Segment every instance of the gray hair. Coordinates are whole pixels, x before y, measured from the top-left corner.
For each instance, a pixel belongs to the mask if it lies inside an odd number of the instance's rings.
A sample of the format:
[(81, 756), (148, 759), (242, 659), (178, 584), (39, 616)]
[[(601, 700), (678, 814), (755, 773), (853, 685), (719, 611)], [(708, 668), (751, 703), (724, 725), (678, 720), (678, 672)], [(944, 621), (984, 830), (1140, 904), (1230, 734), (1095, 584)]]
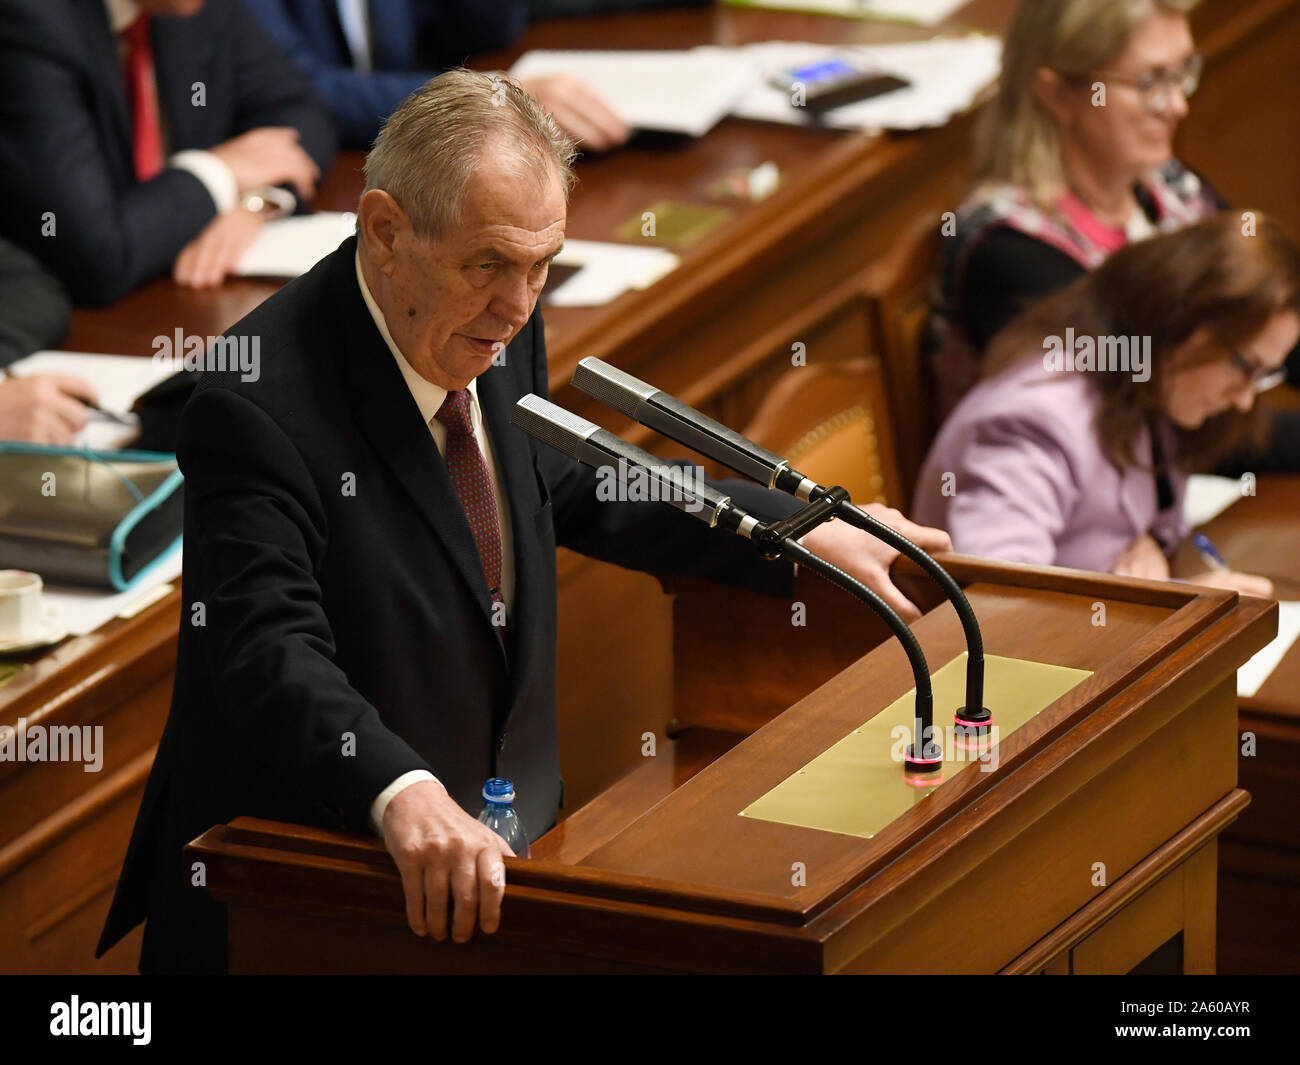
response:
[(462, 208), (470, 180), (488, 144), (506, 143), (526, 171), (541, 176), (550, 164), (555, 167), (567, 197), (575, 179), (572, 167), (577, 147), (544, 108), (522, 88), (506, 77), (457, 68), (437, 76), (406, 99), (391, 115), (379, 133), (365, 161), (366, 191), (379, 188), (389, 193), (408, 215), (418, 237), (435, 238), (445, 234)]

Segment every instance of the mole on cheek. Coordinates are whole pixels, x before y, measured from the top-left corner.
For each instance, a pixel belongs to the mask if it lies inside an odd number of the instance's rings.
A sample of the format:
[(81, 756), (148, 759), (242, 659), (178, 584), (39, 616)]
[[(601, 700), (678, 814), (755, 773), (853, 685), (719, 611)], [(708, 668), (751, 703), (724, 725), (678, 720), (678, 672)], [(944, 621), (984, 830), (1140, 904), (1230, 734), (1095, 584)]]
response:
[(416, 313), (416, 310), (413, 306), (408, 309), (408, 317), (414, 317)]

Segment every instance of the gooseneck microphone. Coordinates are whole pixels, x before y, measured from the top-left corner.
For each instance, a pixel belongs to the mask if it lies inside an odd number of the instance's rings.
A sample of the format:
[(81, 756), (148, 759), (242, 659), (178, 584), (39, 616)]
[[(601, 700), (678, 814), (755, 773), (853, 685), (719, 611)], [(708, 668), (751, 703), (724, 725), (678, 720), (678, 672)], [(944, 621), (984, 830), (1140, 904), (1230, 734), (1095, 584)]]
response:
[(770, 489), (777, 489), (807, 500), (817, 484), (792, 470), (786, 460), (656, 388), (596, 358), (588, 357), (579, 361), (572, 380), (574, 387), (650, 428), (711, 458)]
[[(791, 468), (788, 461), (658, 389), (598, 359), (589, 357), (579, 361), (572, 380), (574, 387), (665, 436), (687, 446), (769, 488), (783, 491), (814, 504), (832, 491)], [(964, 735), (985, 735), (992, 722), (992, 714), (984, 704), (984, 658), (982, 637), (975, 614), (960, 586), (938, 562), (910, 539), (853, 505), (846, 495), (835, 507), (835, 516), (885, 542), (916, 563), (939, 584), (959, 616), (967, 644), (966, 701), (954, 714), (955, 724)]]
[(916, 693), (915, 734), (904, 758), (905, 768), (918, 773), (933, 773), (942, 767), (942, 749), (933, 740), (933, 696), (929, 668), (918, 640), (898, 614), (870, 588), (806, 548), (795, 537), (801, 527), (798, 515), (786, 521), (768, 524), (756, 519), (715, 488), (604, 429), (540, 397), (529, 394), (517, 401), (511, 423), (542, 443), (583, 464), (602, 472), (616, 467), (621, 480), (633, 472), (656, 488), (658, 498), (708, 523), (747, 538), (768, 557), (784, 557), (805, 566), (854, 595), (881, 616), (904, 647), (912, 669)]
[(626, 471), (635, 470), (654, 490), (651, 495), (714, 526), (720, 524), (735, 532), (750, 516), (741, 509), (732, 505), (730, 499), (701, 479), (694, 479), (682, 467), (672, 465), (625, 441), (621, 437), (534, 394), (528, 394), (518, 401), (512, 415), (512, 423), (539, 441), (575, 460), (599, 471), (619, 471), (625, 481)]

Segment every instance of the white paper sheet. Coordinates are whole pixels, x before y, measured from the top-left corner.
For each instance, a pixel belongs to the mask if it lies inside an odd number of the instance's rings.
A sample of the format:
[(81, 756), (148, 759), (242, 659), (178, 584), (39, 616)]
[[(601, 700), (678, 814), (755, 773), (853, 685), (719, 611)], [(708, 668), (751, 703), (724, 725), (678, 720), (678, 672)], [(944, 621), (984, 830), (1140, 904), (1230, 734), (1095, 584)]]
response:
[(1184, 517), (1192, 528), (1197, 528), (1207, 523), (1242, 498), (1240, 481), (1232, 478), (1197, 474), (1189, 476), (1184, 501)]
[(1279, 604), (1279, 634), (1272, 642), (1258, 652), (1237, 671), (1237, 688), (1239, 697), (1247, 698), (1255, 696), (1300, 635), (1300, 602), (1282, 600)]
[(292, 278), (307, 272), (321, 259), (335, 250), (342, 241), (354, 232), (356, 217), (352, 212), (323, 212), (277, 219), (266, 223), (254, 243), (242, 259), (236, 272), (242, 276)]
[(754, 73), (739, 50), (707, 48), (684, 51), (535, 51), (524, 54), (511, 69), (512, 76), (519, 80), (557, 74), (570, 74), (583, 80), (631, 127), (701, 136), (726, 115), (752, 85)]
[(554, 261), (561, 265), (580, 267), (579, 271), (546, 295), (548, 304), (554, 306), (598, 306), (609, 302), (630, 289), (642, 289), (650, 286), (677, 267), (678, 257), (664, 248), (569, 239)]
[(942, 21), (967, 4), (970, 0), (737, 0), (741, 6), (753, 6), (777, 9), (806, 11), (844, 17), (876, 18), (907, 21), (932, 26)]
[(153, 358), (55, 351), (41, 351), (13, 363), (9, 369), (15, 376), (41, 373), (64, 373), (83, 377), (95, 387), (101, 407), (116, 414), (127, 415), (131, 425), (120, 425), (90, 411), (90, 420), (74, 442), (75, 446), (103, 450), (112, 450), (127, 446), (139, 433), (138, 421), (128, 411), (139, 396), (175, 372), (170, 363), (156, 364)]
[(92, 632), (111, 618), (133, 611), (138, 605), (160, 597), (158, 593), (160, 586), (171, 584), (181, 575), (182, 545), (178, 543), (156, 561), (137, 587), (122, 593), (106, 592), (66, 585), (45, 584), (43, 603), (54, 605), (71, 635), (84, 635)]
[(792, 106), (790, 91), (771, 84), (771, 78), (788, 70), (839, 57), (867, 68), (893, 74), (908, 81), (910, 86), (824, 113), (817, 124), (835, 129), (908, 130), (941, 126), (971, 107), (981, 91), (999, 77), (1002, 45), (997, 37), (976, 36), (884, 45), (845, 47), (793, 42), (765, 42), (744, 48), (756, 71), (750, 89), (733, 112), (738, 117), (796, 125), (814, 125), (814, 120), (804, 108)]

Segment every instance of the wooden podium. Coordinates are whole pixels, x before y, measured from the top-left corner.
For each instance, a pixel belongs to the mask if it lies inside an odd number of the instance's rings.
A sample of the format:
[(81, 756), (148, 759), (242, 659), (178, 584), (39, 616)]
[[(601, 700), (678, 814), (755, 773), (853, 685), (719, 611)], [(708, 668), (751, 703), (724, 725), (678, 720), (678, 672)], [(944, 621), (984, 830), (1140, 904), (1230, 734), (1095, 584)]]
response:
[[(676, 738), (658, 743), (654, 756), (534, 843), (532, 860), (510, 860), (501, 930), (463, 945), (416, 937), (407, 929), (398, 874), (378, 840), (246, 818), (210, 830), (187, 847), (187, 862), (203, 862), (208, 890), (229, 908), (229, 962), (234, 972), (946, 972), (1089, 973), (1143, 971), (1214, 971), (1217, 836), (1250, 801), (1236, 785), (1238, 749), (1235, 671), (1276, 632), (1276, 605), (1222, 591), (947, 556), (979, 617), (987, 653), (1090, 670), (1092, 675), (1000, 742), (996, 771), (961, 771), (869, 839), (738, 816), (740, 812), (914, 686), (905, 655), (865, 607), (811, 575), (800, 574), (793, 603), (690, 582), (675, 584)], [(965, 650), (957, 615), (916, 572), (899, 578), (927, 613), (913, 626), (934, 671)]]

